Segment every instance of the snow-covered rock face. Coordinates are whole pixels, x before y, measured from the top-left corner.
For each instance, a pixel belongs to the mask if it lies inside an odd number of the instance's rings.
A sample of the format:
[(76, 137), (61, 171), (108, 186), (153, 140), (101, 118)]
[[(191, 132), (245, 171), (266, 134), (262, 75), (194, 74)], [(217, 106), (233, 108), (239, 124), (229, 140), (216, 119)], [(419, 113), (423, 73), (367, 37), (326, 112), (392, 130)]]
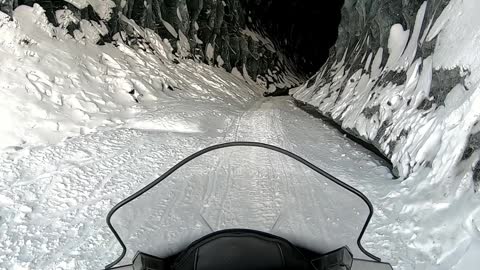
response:
[(480, 209), (478, 190), (480, 182), (480, 142), (480, 57), (478, 53), (480, 30), (480, 1), (473, 0), (388, 1), (379, 0), (346, 0), (343, 8), (339, 36), (327, 62), (320, 71), (302, 86), (289, 92), (294, 98), (317, 108), (319, 112), (335, 121), (346, 131), (372, 144), (389, 157), (395, 167), (394, 171), (402, 181), (401, 188), (394, 190), (384, 198), (385, 202), (403, 202), (388, 210), (399, 215), (393, 223), (383, 228), (394, 235), (407, 250), (403, 251), (396, 249), (398, 260), (402, 262), (398, 269), (470, 269), (467, 261), (478, 261)]
[(339, 38), (328, 61), (318, 73), (293, 94), (296, 99), (315, 106), (325, 115), (333, 119), (344, 129), (374, 145), (392, 160), (397, 175), (403, 179), (424, 170), (437, 174), (439, 180), (449, 173), (470, 173), (475, 182), (480, 182), (479, 165), (475, 165), (479, 158), (480, 77), (480, 61), (476, 52), (480, 44), (477, 37), (480, 33), (477, 27), (480, 21), (475, 14), (480, 8), (480, 3), (474, 0), (460, 1), (455, 0), (417, 1), (379, 1), (347, 0), (342, 11), (342, 21), (339, 30)]
[[(181, 97), (202, 102), (214, 101), (227, 103), (233, 108), (245, 106), (248, 101), (260, 95), (260, 91), (245, 82), (244, 78), (239, 78), (221, 69), (174, 56), (170, 44), (151, 30), (141, 28), (132, 21), (130, 25), (135, 30), (139, 40), (134, 49), (118, 39), (116, 45), (108, 44), (101, 46), (94, 44), (105, 26), (94, 21), (80, 20), (81, 29), (74, 31), (74, 39), (63, 27), (55, 27), (49, 23), (44, 9), (36, 3), (33, 7), (21, 6), (14, 11), (13, 18), (0, 12), (0, 88), (0, 150), (17, 150), (34, 145), (55, 144), (69, 137), (93, 132), (98, 129), (121, 125), (129, 126), (129, 122), (133, 117), (158, 106), (158, 102), (171, 102), (173, 97)], [(196, 123), (184, 123), (175, 125), (181, 127), (172, 129), (195, 132), (198, 130)], [(58, 18), (67, 21), (72, 19), (70, 12), (57, 12)], [(168, 130), (173, 127), (167, 123), (154, 129)], [(220, 86), (231, 89), (230, 93), (221, 90)]]
[[(131, 29), (127, 20), (132, 19), (135, 23), (144, 28), (152, 29), (164, 39), (168, 39), (176, 54), (184, 58), (193, 58), (198, 61), (223, 68), (230, 72), (239, 73), (255, 82), (264, 85), (268, 88), (277, 88), (288, 89), (299, 85), (307, 79), (298, 61), (299, 57), (288, 50), (283, 49), (286, 35), (273, 37), (267, 33), (265, 25), (252, 15), (248, 8), (269, 9), (273, 1), (257, 1), (259, 5), (250, 5), (248, 0), (102, 0), (72, 0), (58, 1), (0, 0), (0, 10), (10, 15), (17, 5), (31, 5), (35, 2), (39, 4), (46, 10), (46, 14), (50, 22), (56, 26), (61, 25), (69, 30), (73, 36), (75, 30), (83, 27), (81, 20), (104, 24), (107, 29), (93, 41), (100, 44), (111, 42), (113, 36), (119, 32), (131, 37)], [(64, 13), (66, 8), (76, 20), (66, 21), (58, 16), (58, 12)], [(302, 33), (303, 29), (279, 29), (279, 33), (288, 32)], [(288, 37), (294, 39), (291, 43), (298, 43), (299, 39), (294, 37)], [(303, 40), (301, 44), (312, 44), (307, 40)], [(320, 51), (329, 51), (324, 45)], [(330, 29), (336, 32), (336, 24)], [(285, 21), (282, 17), (276, 21)], [(316, 46), (309, 46), (310, 51)], [(282, 37), (281, 43), (277, 40)], [(272, 28), (271, 22), (268, 27)]]

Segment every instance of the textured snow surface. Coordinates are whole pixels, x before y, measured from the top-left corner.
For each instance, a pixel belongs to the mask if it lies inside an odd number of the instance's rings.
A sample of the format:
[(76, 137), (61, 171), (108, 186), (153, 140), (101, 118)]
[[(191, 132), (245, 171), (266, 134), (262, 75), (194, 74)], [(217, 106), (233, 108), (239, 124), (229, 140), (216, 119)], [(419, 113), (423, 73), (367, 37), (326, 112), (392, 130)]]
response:
[[(395, 206), (398, 217), (390, 230), (406, 248), (399, 256), (400, 263), (398, 269), (452, 269), (463, 256), (463, 263), (474, 258), (472, 254), (480, 254), (480, 196), (474, 193), (473, 173), (472, 169), (478, 160), (478, 152), (465, 160), (461, 160), (470, 134), (478, 132), (477, 124), (480, 119), (480, 60), (477, 52), (480, 45), (480, 17), (476, 15), (480, 10), (480, 2), (473, 0), (452, 0), (435, 22), (425, 19), (427, 1), (418, 9), (414, 26), (410, 29), (405, 29), (397, 23), (391, 27), (388, 48), (382, 48), (363, 57), (364, 66), (356, 70), (350, 70), (351, 63), (361, 59), (359, 53), (351, 53), (352, 59), (346, 58), (347, 51), (341, 61), (335, 63), (330, 71), (324, 67), (310, 82), (291, 92), (296, 99), (309, 103), (342, 125), (344, 129), (352, 130), (367, 141), (374, 143), (389, 156), (403, 181), (401, 187), (387, 195), (388, 200), (396, 200), (404, 202)], [(433, 99), (433, 108), (422, 109), (420, 104), (437, 93), (431, 93), (432, 82), (432, 73), (441, 70), (452, 70), (458, 67), (461, 77), (465, 76), (465, 84), (459, 83), (447, 92), (443, 103)], [(424, 42), (436, 42), (436, 48), (430, 55), (423, 55), (419, 51)], [(377, 84), (385, 74), (394, 75), (390, 77), (406, 78)], [(383, 50), (389, 50), (386, 65), (382, 66)], [(479, 266), (464, 263), (461, 269), (475, 269)], [(356, 45), (358, 49), (370, 41), (366, 38)]]
[[(95, 46), (88, 40), (96, 37), (96, 27), (85, 20), (84, 32), (77, 35), (87, 37), (76, 40), (67, 35), (63, 29), (53, 27), (47, 24), (42, 8), (35, 4), (34, 8), (21, 6), (15, 10), (15, 21), (11, 21), (4, 15), (0, 15), (0, 56), (2, 68), (0, 70), (0, 115), (2, 123), (0, 127), (0, 148), (22, 147), (26, 145), (58, 142), (67, 137), (92, 132), (99, 128), (119, 125), (138, 114), (156, 107), (156, 101), (179, 97), (222, 101), (233, 104), (242, 104), (260, 94), (237, 78), (218, 69), (184, 60), (178, 66), (172, 62), (171, 48), (160, 37), (149, 30), (139, 30), (153, 46), (145, 51), (132, 49), (122, 44), (116, 47), (110, 44), (103, 46)], [(223, 94), (220, 86), (232, 90), (227, 94)]]
[[(151, 181), (182, 158), (209, 145), (233, 140), (252, 140), (274, 144), (295, 152), (362, 191), (377, 205), (374, 221), (364, 238), (364, 247), (388, 261), (395, 260), (395, 250), (386, 247), (395, 246), (395, 239), (388, 230), (390, 211), (386, 211), (381, 204), (384, 196), (399, 184), (390, 181), (391, 176), (386, 168), (366, 150), (350, 141), (326, 124), (300, 110), (287, 97), (249, 103), (248, 108), (238, 109), (210, 102), (189, 101), (157, 103), (157, 109), (138, 116), (145, 128), (122, 128), (100, 131), (87, 135), (73, 138), (51, 146), (31, 148), (4, 155), (0, 161), (2, 181), (2, 219), (0, 248), (5, 252), (0, 256), (0, 266), (10, 269), (16, 267), (28, 269), (97, 269), (117, 257), (121, 249), (106, 227), (105, 216), (113, 205)], [(168, 131), (155, 129), (160, 121), (170, 123), (172, 128)], [(181, 203), (192, 192), (186, 189), (176, 193)], [(296, 191), (304, 196), (312, 196), (310, 187)], [(179, 114), (196, 124), (185, 123), (177, 120)], [(311, 227), (310, 230), (297, 232), (300, 236), (312, 234)], [(182, 132), (186, 129), (202, 131), (196, 133)], [(304, 221), (300, 220), (298, 224), (302, 229)], [(270, 194), (267, 186), (264, 194)]]

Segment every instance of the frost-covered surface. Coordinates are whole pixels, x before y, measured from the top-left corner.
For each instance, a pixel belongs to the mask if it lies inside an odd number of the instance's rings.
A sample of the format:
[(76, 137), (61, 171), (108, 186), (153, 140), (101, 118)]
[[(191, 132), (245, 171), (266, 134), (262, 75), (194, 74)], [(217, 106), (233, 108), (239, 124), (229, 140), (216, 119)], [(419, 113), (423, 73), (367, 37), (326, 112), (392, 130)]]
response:
[(403, 181), (402, 188), (389, 194), (389, 200), (403, 200), (405, 204), (396, 208), (398, 212), (398, 224), (391, 224), (391, 231), (411, 250), (424, 250), (412, 257), (410, 251), (401, 256), (407, 266), (401, 269), (450, 269), (468, 252), (480, 252), (478, 245), (480, 238), (480, 197), (474, 191), (480, 180), (479, 168), (480, 94), (480, 60), (478, 56), (480, 18), (476, 15), (480, 10), (480, 3), (475, 0), (453, 1), (431, 1), (403, 4), (399, 1), (346, 1), (343, 12), (339, 38), (329, 60), (309, 82), (290, 93), (298, 100), (315, 106), (323, 114), (331, 118), (349, 132), (373, 144), (390, 158), (395, 168), (395, 172)]

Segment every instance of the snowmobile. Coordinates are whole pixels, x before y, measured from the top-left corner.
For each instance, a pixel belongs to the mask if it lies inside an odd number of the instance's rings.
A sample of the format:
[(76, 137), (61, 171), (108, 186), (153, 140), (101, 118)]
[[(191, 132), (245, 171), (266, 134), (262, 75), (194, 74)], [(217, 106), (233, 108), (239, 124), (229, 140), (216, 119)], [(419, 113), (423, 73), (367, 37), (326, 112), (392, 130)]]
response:
[(121, 255), (104, 269), (140, 270), (266, 270), (297, 269), (304, 270), (392, 270), (391, 265), (383, 262), (364, 248), (361, 241), (373, 213), (373, 205), (364, 194), (297, 155), (278, 147), (256, 142), (232, 142), (211, 146), (185, 158), (152, 182), (114, 206), (106, 218), (108, 226), (122, 248)]

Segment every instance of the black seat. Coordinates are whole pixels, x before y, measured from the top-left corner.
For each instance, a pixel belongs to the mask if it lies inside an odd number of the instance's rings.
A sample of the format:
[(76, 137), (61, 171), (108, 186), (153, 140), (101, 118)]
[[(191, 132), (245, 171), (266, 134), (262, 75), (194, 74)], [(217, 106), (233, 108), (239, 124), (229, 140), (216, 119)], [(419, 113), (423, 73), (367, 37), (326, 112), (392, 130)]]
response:
[(183, 252), (178, 256), (173, 268), (175, 270), (281, 270), (288, 269), (303, 270), (312, 269), (309, 263), (298, 249), (285, 239), (269, 234), (251, 230), (235, 229), (216, 232), (206, 236), (193, 243)]

